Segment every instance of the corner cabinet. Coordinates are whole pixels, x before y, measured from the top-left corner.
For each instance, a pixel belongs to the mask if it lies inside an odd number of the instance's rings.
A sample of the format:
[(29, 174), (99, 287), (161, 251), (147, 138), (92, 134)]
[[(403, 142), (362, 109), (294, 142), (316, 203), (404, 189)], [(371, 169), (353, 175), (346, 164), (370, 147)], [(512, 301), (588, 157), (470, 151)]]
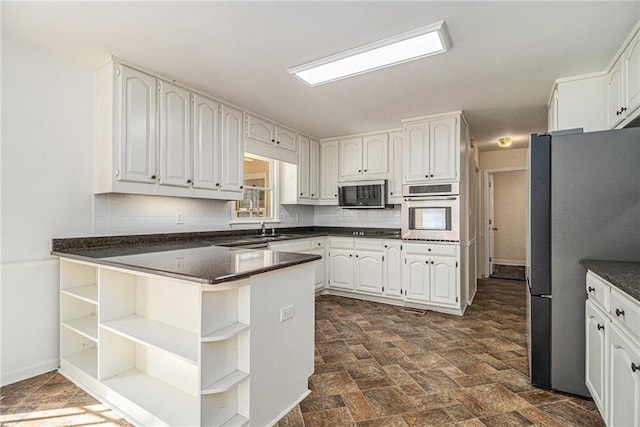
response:
[[(313, 286), (310, 279), (314, 270), (313, 264), (304, 264), (266, 273), (216, 285), (207, 285), (68, 259), (60, 259), (60, 372), (109, 405), (137, 425), (234, 425), (272, 425), (309, 392), (307, 382), (313, 371)], [(278, 317), (283, 305), (295, 305), (295, 316), (284, 323)], [(271, 343), (291, 341), (295, 346), (284, 345), (274, 348)]]
[(638, 30), (635, 35), (628, 43), (620, 56), (616, 61), (607, 74), (607, 124), (610, 129), (624, 126), (640, 114), (640, 30)]
[(117, 61), (111, 61), (96, 70), (96, 144), (94, 193), (121, 193), (238, 200), (242, 195), (244, 142), (243, 113), (213, 99), (135, 69)]
[(585, 316), (586, 350), (586, 366), (585, 379), (586, 385), (607, 425), (612, 426), (640, 426), (640, 334), (640, 303), (618, 290), (614, 285), (588, 270), (586, 281), (587, 296)]
[(431, 118), (421, 118), (403, 122), (405, 126), (406, 143), (403, 148), (403, 183), (408, 183), (432, 181), (455, 181), (460, 179), (460, 126), (466, 125), (460, 113), (449, 117), (443, 116), (431, 116)]

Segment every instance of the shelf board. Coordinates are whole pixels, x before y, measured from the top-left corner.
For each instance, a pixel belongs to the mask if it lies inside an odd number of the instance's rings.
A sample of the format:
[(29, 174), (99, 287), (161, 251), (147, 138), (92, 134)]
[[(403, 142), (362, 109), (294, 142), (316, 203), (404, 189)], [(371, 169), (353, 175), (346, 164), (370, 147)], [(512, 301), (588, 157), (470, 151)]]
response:
[(182, 391), (137, 369), (133, 369), (103, 381), (105, 385), (163, 421), (168, 425), (199, 425), (198, 398)]
[(70, 364), (89, 375), (93, 378), (97, 378), (97, 347), (92, 347), (92, 348), (68, 355), (60, 357), (62, 360)]
[(62, 289), (61, 293), (65, 294), (92, 304), (97, 305), (98, 301), (98, 286), (94, 284), (95, 285), (89, 285), (70, 288)]
[(225, 392), (244, 380), (250, 376), (247, 372), (236, 370), (217, 381), (207, 386), (202, 390), (202, 394), (212, 394)]
[(97, 316), (93, 315), (84, 317), (60, 322), (62, 325), (75, 332), (80, 334), (89, 339), (97, 343), (97, 333), (98, 325)]
[(166, 324), (143, 317), (135, 315), (131, 315), (123, 318), (107, 322), (101, 325), (105, 328), (124, 337), (144, 345), (166, 351), (190, 363), (197, 365), (199, 344), (197, 334)]
[(242, 323), (236, 323), (231, 325), (213, 332), (202, 337), (201, 342), (212, 342), (225, 340), (234, 337), (238, 335), (244, 331), (249, 329), (249, 325)]
[(249, 420), (249, 419), (238, 414), (233, 417), (227, 421), (223, 424), (222, 423), (222, 427), (243, 427), (247, 425)]

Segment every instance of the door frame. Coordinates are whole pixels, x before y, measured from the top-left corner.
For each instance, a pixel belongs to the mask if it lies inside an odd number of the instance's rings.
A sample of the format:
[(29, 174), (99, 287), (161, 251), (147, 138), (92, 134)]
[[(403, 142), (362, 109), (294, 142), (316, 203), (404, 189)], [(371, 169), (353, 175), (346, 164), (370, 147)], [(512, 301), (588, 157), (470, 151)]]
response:
[(489, 243), (490, 238), (489, 227), (489, 219), (490, 215), (489, 208), (489, 175), (493, 175), (494, 173), (518, 171), (524, 171), (526, 174), (527, 168), (526, 166), (514, 166), (512, 167), (485, 169), (483, 175), (483, 204), (482, 227), (481, 236), (483, 239), (483, 253), (484, 257), (483, 262), (483, 277), (488, 278), (490, 274), (489, 255), (490, 248)]

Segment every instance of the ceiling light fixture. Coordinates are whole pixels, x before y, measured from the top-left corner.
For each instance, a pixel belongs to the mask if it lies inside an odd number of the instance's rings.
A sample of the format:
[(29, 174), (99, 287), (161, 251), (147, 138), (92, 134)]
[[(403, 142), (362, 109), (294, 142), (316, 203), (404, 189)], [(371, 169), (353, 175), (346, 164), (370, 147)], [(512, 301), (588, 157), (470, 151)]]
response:
[(498, 143), (499, 147), (506, 148), (511, 146), (512, 144), (512, 138), (510, 137), (503, 137), (498, 139)]
[(315, 86), (352, 76), (444, 52), (451, 47), (444, 20), (434, 24), (371, 43), (295, 67), (287, 69), (289, 73), (294, 75), (310, 86)]

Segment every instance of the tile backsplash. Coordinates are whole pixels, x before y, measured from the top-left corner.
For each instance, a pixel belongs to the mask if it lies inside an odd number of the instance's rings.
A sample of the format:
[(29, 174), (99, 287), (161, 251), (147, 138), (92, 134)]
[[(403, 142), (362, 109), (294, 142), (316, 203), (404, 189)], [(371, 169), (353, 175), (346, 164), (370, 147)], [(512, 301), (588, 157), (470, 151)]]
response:
[[(94, 235), (114, 235), (206, 231), (251, 228), (256, 228), (256, 224), (230, 224), (231, 216), (229, 202), (217, 200), (119, 194), (94, 194)], [(319, 226), (338, 226), (400, 228), (400, 206), (396, 205), (391, 209), (342, 209), (336, 206), (281, 205), (279, 214), (280, 222), (272, 225), (276, 227)], [(176, 218), (179, 212), (183, 217), (183, 224), (176, 224)]]

